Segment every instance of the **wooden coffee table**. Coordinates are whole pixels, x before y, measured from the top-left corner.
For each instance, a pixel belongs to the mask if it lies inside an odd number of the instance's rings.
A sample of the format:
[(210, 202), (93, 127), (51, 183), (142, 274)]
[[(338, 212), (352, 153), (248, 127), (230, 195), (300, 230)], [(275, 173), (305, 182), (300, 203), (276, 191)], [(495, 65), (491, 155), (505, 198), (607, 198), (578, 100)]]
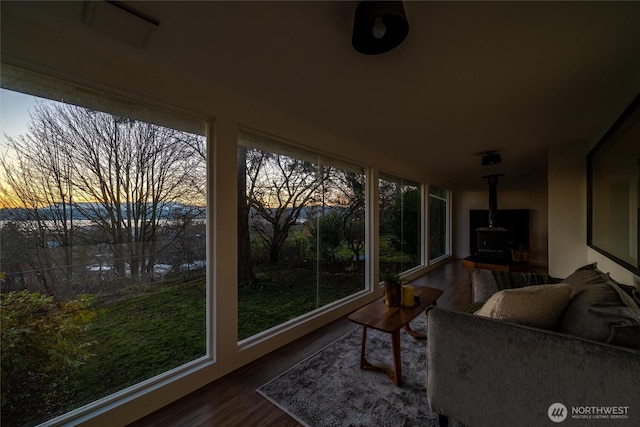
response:
[[(348, 316), (350, 321), (363, 325), (361, 346), (360, 365), (361, 369), (384, 372), (390, 377), (396, 386), (401, 387), (402, 383), (401, 372), (400, 337), (400, 331), (403, 327), (414, 339), (426, 340), (426, 336), (417, 333), (410, 328), (409, 322), (425, 311), (427, 307), (434, 305), (444, 291), (432, 288), (415, 286), (416, 305), (412, 307), (401, 306), (395, 307), (387, 306), (384, 302), (384, 296), (362, 307)], [(365, 356), (367, 332), (367, 328), (373, 328), (391, 334), (391, 338), (393, 361), (393, 368), (380, 365), (373, 365), (367, 361)]]

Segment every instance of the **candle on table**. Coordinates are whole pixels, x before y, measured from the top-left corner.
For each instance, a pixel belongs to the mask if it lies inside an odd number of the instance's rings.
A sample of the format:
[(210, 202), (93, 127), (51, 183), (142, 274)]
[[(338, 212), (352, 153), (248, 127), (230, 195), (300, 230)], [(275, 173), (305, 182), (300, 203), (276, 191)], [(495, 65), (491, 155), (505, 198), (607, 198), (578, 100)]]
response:
[(410, 306), (408, 307), (414, 306), (415, 302), (414, 301), (414, 287), (410, 285), (403, 285), (402, 288), (402, 305), (405, 306)]

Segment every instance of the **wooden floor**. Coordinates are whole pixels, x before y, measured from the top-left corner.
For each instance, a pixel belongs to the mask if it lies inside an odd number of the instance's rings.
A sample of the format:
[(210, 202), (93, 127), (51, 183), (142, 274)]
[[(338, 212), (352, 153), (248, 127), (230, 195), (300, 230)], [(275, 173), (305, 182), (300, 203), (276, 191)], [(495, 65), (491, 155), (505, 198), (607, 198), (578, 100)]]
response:
[[(235, 371), (146, 417), (130, 425), (137, 427), (160, 426), (282, 426), (301, 426), (295, 420), (257, 393), (256, 389), (273, 378), (357, 327), (354, 323), (343, 317)], [(427, 286), (441, 289), (445, 291), (438, 301), (438, 306), (460, 310), (466, 308), (471, 302), (470, 271), (462, 266), (461, 262), (457, 260), (446, 264), (413, 281), (415, 286)]]

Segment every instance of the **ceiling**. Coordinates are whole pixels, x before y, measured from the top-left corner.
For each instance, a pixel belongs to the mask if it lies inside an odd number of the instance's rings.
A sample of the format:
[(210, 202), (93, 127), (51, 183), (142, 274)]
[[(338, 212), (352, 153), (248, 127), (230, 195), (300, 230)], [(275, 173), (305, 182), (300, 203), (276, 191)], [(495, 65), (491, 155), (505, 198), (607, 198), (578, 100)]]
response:
[[(640, 74), (640, 2), (404, 2), (410, 26), (408, 38), (396, 49), (376, 57), (359, 54), (351, 46), (351, 32), (356, 1), (319, 2), (125, 2), (160, 22), (142, 49), (137, 47), (140, 60), (172, 69), (191, 79), (231, 92), (253, 103), (313, 123), (407, 165), (423, 168), (433, 175), (452, 183), (479, 182), (481, 176), (498, 172), (514, 179), (544, 174), (546, 167), (546, 149), (549, 145), (592, 140), (612, 114), (611, 109), (628, 93)], [(65, 5), (55, 2), (38, 6), (43, 20), (91, 38), (90, 30), (81, 23), (81, 1)], [(498, 149), (504, 162), (499, 166), (482, 167), (480, 152)], [(27, 13), (35, 20), (37, 12), (15, 4), (15, 13)]]

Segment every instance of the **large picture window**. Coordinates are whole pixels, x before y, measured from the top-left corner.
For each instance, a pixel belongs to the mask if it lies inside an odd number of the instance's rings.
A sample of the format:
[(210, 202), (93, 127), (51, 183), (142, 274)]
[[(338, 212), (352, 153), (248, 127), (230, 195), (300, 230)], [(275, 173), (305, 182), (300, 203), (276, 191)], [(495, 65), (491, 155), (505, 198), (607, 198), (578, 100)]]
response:
[(274, 138), (247, 131), (240, 131), (238, 152), (238, 331), (238, 339), (242, 340), (347, 297), (365, 289), (365, 175), (362, 167), (317, 154), (285, 144)]
[(409, 270), (422, 264), (422, 203), (421, 184), (385, 173), (381, 173), (379, 180), (379, 267), (380, 273), (399, 273)]
[(206, 294), (206, 191), (205, 124), (83, 89), (79, 91), (67, 84), (44, 78), (33, 83), (23, 75), (7, 79), (3, 69), (3, 85), (35, 89), (29, 94), (1, 88), (2, 123), (10, 123), (0, 141), (0, 263), (2, 355), (2, 426), (35, 425), (135, 385), (207, 355)]
[(449, 193), (447, 190), (432, 186), (429, 186), (429, 261), (433, 261), (443, 257), (449, 254), (448, 241), (449, 243)]

